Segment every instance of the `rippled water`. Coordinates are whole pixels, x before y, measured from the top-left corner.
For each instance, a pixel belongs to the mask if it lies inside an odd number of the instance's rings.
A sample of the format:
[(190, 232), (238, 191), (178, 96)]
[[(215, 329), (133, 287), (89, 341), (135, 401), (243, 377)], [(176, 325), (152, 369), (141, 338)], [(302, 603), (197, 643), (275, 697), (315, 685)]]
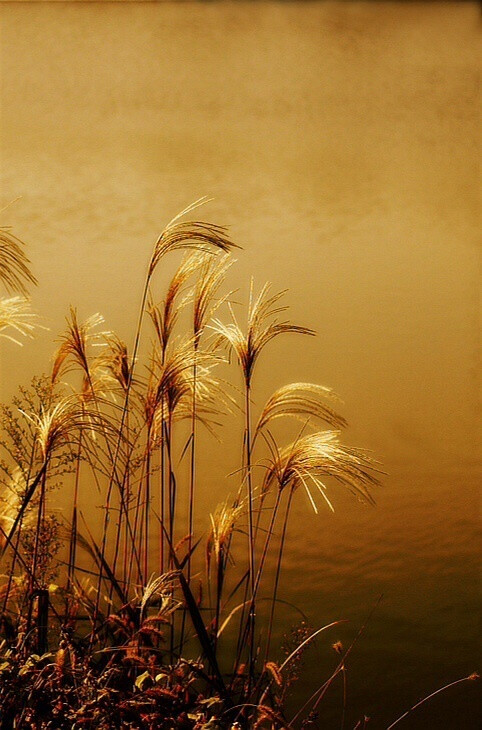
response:
[[(164, 223), (191, 201), (205, 194), (216, 197), (205, 212), (214, 222), (230, 224), (233, 238), (243, 246), (231, 284), (243, 299), (250, 274), (260, 284), (269, 278), (277, 288), (289, 288), (293, 319), (319, 331), (317, 340), (276, 342), (258, 371), (254, 397), (259, 406), (275, 386), (294, 380), (315, 381), (331, 386), (344, 397), (350, 443), (371, 448), (388, 471), (374, 509), (366, 509), (339, 494), (335, 514), (312, 515), (300, 493), (289, 539), (280, 595), (305, 613), (314, 627), (342, 618), (349, 621), (326, 634), (309, 653), (295, 699), (302, 702), (327, 677), (336, 660), (330, 644), (338, 638), (348, 645), (383, 594), (352, 654), (348, 674), (347, 728), (365, 713), (372, 717), (369, 727), (382, 728), (422, 696), (477, 668), (477, 486), (479, 478), (476, 399), (478, 366), (475, 115), (477, 10), (475, 4), (301, 3), (1, 4), (1, 204), (23, 197), (1, 215), (27, 243), (40, 286), (32, 298), (52, 332), (19, 350), (2, 344), (1, 389), (5, 401), (33, 372), (47, 368), (54, 337), (71, 302), (86, 316), (99, 309), (123, 338), (131, 337), (144, 272), (153, 240)], [(475, 684), (457, 686), (405, 721), (404, 727), (470, 729), (478, 726)], [(228, 467), (213, 443), (206, 452), (212, 462), (203, 477), (207, 515), (213, 495), (222, 497)], [(342, 687), (335, 685), (324, 700), (321, 728), (340, 727)], [(297, 610), (286, 606), (279, 611), (279, 627), (298, 621)]]

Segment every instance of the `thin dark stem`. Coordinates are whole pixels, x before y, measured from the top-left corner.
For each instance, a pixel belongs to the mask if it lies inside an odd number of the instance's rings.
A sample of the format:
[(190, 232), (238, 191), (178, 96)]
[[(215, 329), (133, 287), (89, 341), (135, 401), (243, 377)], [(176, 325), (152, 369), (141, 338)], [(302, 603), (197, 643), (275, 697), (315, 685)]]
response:
[(255, 654), (254, 650), (255, 632), (255, 552), (254, 539), (253, 516), (253, 494), (251, 468), (251, 420), (250, 397), (250, 381), (246, 378), (245, 401), (245, 434), (247, 493), (248, 505), (248, 536), (249, 566), (250, 580), (249, 578), (250, 594), (251, 600), (248, 619), (249, 623), (249, 686), (254, 675), (254, 670)]
[[(160, 492), (159, 496), (160, 502), (160, 518), (162, 526), (165, 527), (165, 449), (164, 426), (164, 400), (162, 400), (161, 407), (161, 438), (159, 450), (160, 454)], [(160, 543), (160, 573), (163, 574), (165, 569), (165, 542), (163, 530), (161, 528), (159, 537)]]
[(27, 635), (30, 632), (33, 607), (33, 602), (36, 592), (34, 589), (35, 584), (37, 581), (37, 570), (41, 537), (43, 532), (46, 488), (47, 469), (45, 470), (42, 477), (39, 498), (36, 527), (36, 533), (35, 538), (31, 572), (29, 580), (29, 605), (26, 630)]
[(80, 429), (79, 434), (75, 476), (72, 515), (72, 519), (69, 550), (69, 557), (67, 581), (66, 612), (65, 620), (67, 621), (69, 617), (69, 609), (70, 605), (69, 592), (73, 589), (74, 580), (77, 544), (77, 518), (78, 500), (80, 476), (80, 471), (83, 433)]
[[(15, 546), (13, 546), (13, 553), (12, 564), (10, 568), (7, 586), (6, 589), (2, 609), (2, 616), (5, 612), (7, 607), (13, 581), (15, 568), (17, 560), (20, 543), (22, 528), (22, 520), (19, 521)], [(28, 484), (33, 466), (35, 454), (35, 440), (32, 446), (30, 456), (28, 471), (25, 479), (25, 483)]]
[(344, 653), (333, 673), (308, 699), (291, 720), (291, 725), (293, 725), (307, 709), (312, 702), (314, 702), (312, 709), (314, 711), (320, 703), (329, 688), (336, 677), (342, 670), (346, 663), (347, 658), (351, 653), (354, 647), (364, 632), (373, 614), (383, 597), (383, 594), (381, 594), (371, 609), (367, 618), (358, 631), (355, 637), (348, 648)]
[[(258, 591), (265, 562), (267, 555), (270, 542), (274, 531), (274, 527), (278, 513), (281, 497), (281, 491), (277, 490), (276, 499), (271, 514), (270, 522), (260, 559), (255, 584), (254, 595), (255, 599)], [(234, 668), (234, 674), (236, 674), (241, 658), (242, 649), (247, 639), (247, 633), (249, 630), (249, 621), (244, 625), (244, 611), (241, 621), (241, 627), (245, 626), (240, 632), (238, 640), (236, 662)]]
[[(172, 569), (175, 563), (174, 546), (175, 511), (176, 505), (176, 483), (173, 471), (172, 458), (172, 412), (169, 411), (167, 423), (165, 424), (166, 428), (166, 445), (167, 459), (168, 481), (169, 517), (169, 543), (170, 549), (169, 568)], [(172, 612), (170, 619), (170, 649), (171, 663), (174, 659), (174, 645), (175, 623), (175, 612)]]
[[(191, 563), (192, 557), (193, 529), (194, 509), (195, 477), (196, 451), (196, 392), (197, 364), (195, 358), (193, 366), (193, 379), (191, 423), (191, 441), (190, 464), (189, 498), (188, 511), (188, 549), (187, 580), (189, 586), (190, 584), (192, 567)], [(182, 653), (184, 642), (186, 619), (186, 611), (183, 609), (180, 637), (180, 653)], [(195, 356), (197, 353), (197, 340), (195, 340)]]
[[(142, 497), (143, 491), (142, 486), (144, 482), (144, 477), (145, 461), (144, 459), (139, 482), (139, 486), (137, 490), (136, 504), (135, 508), (133, 530), (133, 534), (139, 537), (138, 546), (136, 550), (140, 558), (142, 551), (142, 522), (141, 515)], [(137, 579), (139, 584), (143, 584), (141, 562), (139, 558), (137, 562)], [(132, 577), (133, 563), (131, 559), (127, 572), (126, 586), (130, 585)], [(138, 527), (139, 529), (139, 536), (138, 533)]]
[(187, 578), (189, 584), (191, 575), (191, 557), (193, 537), (194, 504), (195, 482), (196, 441), (196, 392), (197, 364), (195, 360), (193, 367), (193, 388), (192, 403), (191, 426), (191, 443), (190, 466), (189, 501), (188, 530), (188, 551), (189, 555), (187, 567)]
[[(176, 486), (172, 466), (172, 445), (171, 441), (172, 431), (172, 414), (169, 413), (167, 422), (165, 423), (166, 433), (167, 470), (168, 472), (168, 493), (169, 515), (169, 537), (171, 546), (174, 546), (174, 532), (175, 514), (176, 492)], [(173, 564), (172, 547), (169, 562), (169, 568), (172, 569)]]
[(148, 428), (147, 439), (146, 470), (145, 479), (145, 498), (144, 521), (144, 581), (148, 582), (149, 570), (149, 516), (151, 496), (150, 482), (151, 472), (151, 451), (150, 442), (151, 436)]
[(224, 582), (225, 569), (226, 565), (224, 553), (221, 547), (217, 563), (216, 588), (216, 598), (215, 613), (213, 629), (213, 645), (214, 653), (216, 653), (217, 649), (218, 636), (222, 594)]
[(269, 655), (276, 604), (277, 593), (279, 585), (279, 581), (281, 569), (282, 559), (286, 536), (288, 520), (294, 491), (293, 487), (290, 487), (283, 525), (276, 570), (270, 615), (267, 634), (267, 641), (265, 653), (265, 664), (268, 659)]
[(46, 459), (33, 481), (28, 487), (23, 499), (22, 504), (8, 533), (2, 550), (2, 557), (6, 550), (10, 544), (15, 533), (32, 498), (47, 469), (48, 459)]
[[(116, 539), (116, 546), (113, 564), (113, 570), (115, 574), (116, 569), (118, 553), (120, 549), (122, 540), (122, 532), (124, 533), (124, 544), (122, 574), (126, 583), (126, 591), (128, 594), (127, 571), (128, 549), (130, 510), (130, 492), (129, 443), (130, 434), (129, 417), (129, 412), (126, 415), (126, 458), (125, 481), (123, 489), (123, 499), (121, 499), (118, 525)], [(122, 514), (123, 510), (125, 514), (125, 521), (124, 530), (122, 531)]]
[(477, 675), (470, 675), (449, 683), (443, 686), (430, 694), (418, 702), (388, 726), (386, 730), (390, 730), (393, 728), (413, 711), (435, 696), (450, 688), (451, 687), (466, 681), (470, 681), (478, 678)]

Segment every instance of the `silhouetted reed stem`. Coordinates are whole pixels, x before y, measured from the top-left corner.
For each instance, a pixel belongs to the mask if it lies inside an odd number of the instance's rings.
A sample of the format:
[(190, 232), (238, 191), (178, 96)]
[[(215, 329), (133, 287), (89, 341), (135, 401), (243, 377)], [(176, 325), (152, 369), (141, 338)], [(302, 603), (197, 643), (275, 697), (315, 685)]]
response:
[[(167, 466), (168, 474), (168, 490), (169, 512), (169, 546), (170, 550), (169, 567), (171, 571), (174, 567), (176, 562), (174, 538), (175, 526), (176, 494), (176, 482), (173, 470), (172, 455), (172, 412), (169, 411), (167, 422), (165, 423), (166, 431), (165, 439), (166, 443)], [(174, 661), (175, 616), (174, 611), (170, 617), (170, 650), (171, 662)]]
[[(130, 518), (129, 509), (129, 459), (130, 455), (129, 450), (129, 413), (126, 414), (126, 442), (125, 467), (121, 483), (119, 486), (120, 495), (119, 510), (119, 516), (117, 521), (116, 534), (114, 544), (114, 551), (112, 561), (112, 570), (115, 575), (117, 568), (117, 563), (121, 550), (122, 536), (125, 531), (125, 541), (124, 558), (126, 559), (128, 537), (129, 535), (129, 522)], [(110, 601), (112, 599), (113, 591), (113, 587), (111, 586), (109, 594)], [(125, 580), (126, 575), (124, 570), (122, 574)], [(109, 454), (112, 452), (109, 447)]]
[(45, 510), (46, 488), (47, 470), (45, 470), (42, 477), (39, 497), (39, 501), (37, 515), (36, 530), (34, 548), (32, 563), (32, 569), (31, 580), (33, 589), (33, 584), (37, 578), (37, 571), (39, 555), (40, 541), (41, 543), (44, 521)]
[(38, 590), (34, 590), (38, 579), (37, 578), (37, 572), (39, 555), (40, 543), (43, 530), (46, 487), (47, 469), (45, 469), (42, 476), (40, 488), (39, 501), (37, 513), (36, 530), (33, 553), (31, 572), (29, 578), (29, 605), (26, 629), (27, 634), (30, 632), (32, 619), (33, 605), (35, 598), (38, 594)]
[(250, 683), (254, 672), (254, 666), (255, 654), (254, 650), (255, 632), (255, 554), (253, 520), (253, 494), (251, 468), (251, 415), (250, 392), (250, 382), (247, 378), (245, 392), (245, 441), (247, 492), (248, 510), (248, 540), (249, 562), (249, 577), (250, 597), (251, 601), (248, 619), (249, 623), (249, 667)]
[(74, 488), (72, 512), (69, 549), (69, 554), (67, 580), (66, 591), (67, 591), (66, 602), (66, 622), (69, 616), (70, 594), (73, 589), (75, 571), (77, 540), (78, 512), (78, 500), (80, 476), (82, 447), (82, 430), (79, 430), (78, 445), (75, 469)]
[(281, 569), (283, 552), (284, 548), (288, 521), (294, 490), (292, 486), (289, 491), (282, 531), (278, 555), (276, 570), (269, 621), (267, 633), (267, 640), (264, 663), (268, 660), (272, 637), (272, 634), (278, 589)]
[(387, 727), (386, 730), (391, 730), (413, 711), (435, 696), (458, 684), (468, 681), (473, 681), (479, 678), (478, 674), (474, 673), (470, 675), (451, 682), (446, 684), (422, 699), (415, 704), (408, 710), (405, 712)]
[(150, 446), (151, 436), (150, 429), (148, 429), (147, 438), (146, 468), (145, 481), (145, 494), (144, 517), (144, 558), (143, 581), (145, 584), (149, 579), (149, 540), (150, 514), (149, 516), (151, 499), (151, 444)]
[(159, 448), (160, 464), (160, 492), (159, 496), (160, 504), (160, 518), (162, 527), (159, 534), (160, 546), (160, 574), (164, 573), (166, 564), (165, 557), (165, 542), (164, 533), (162, 528), (165, 527), (165, 449), (164, 426), (164, 402), (161, 403), (161, 439)]
[(168, 498), (169, 512), (168, 516), (169, 528), (170, 551), (169, 568), (172, 569), (173, 565), (174, 536), (175, 520), (176, 496), (176, 486), (172, 463), (172, 445), (171, 441), (172, 433), (172, 415), (170, 412), (167, 420), (165, 423), (165, 431), (166, 451), (167, 461), (168, 483)]
[[(145, 467), (145, 460), (144, 458), (138, 485), (135, 508), (133, 526), (133, 535), (139, 539), (136, 546), (134, 542), (135, 553), (138, 557), (136, 565), (137, 569), (137, 583), (143, 584), (141, 559), (143, 542), (142, 541), (143, 528), (142, 511), (142, 505), (144, 493)], [(128, 565), (126, 583), (126, 591), (131, 583), (134, 565), (133, 553)]]
[(221, 602), (224, 583), (224, 579), (226, 567), (226, 556), (224, 555), (224, 551), (221, 547), (217, 561), (216, 582), (216, 589), (215, 612), (213, 627), (213, 649), (216, 654), (217, 649), (219, 625), (221, 608)]
[(47, 469), (48, 463), (48, 459), (45, 459), (39, 471), (30, 485), (28, 485), (19, 510), (16, 516), (12, 526), (6, 537), (2, 552), (2, 557), (17, 531), (19, 524), (22, 520), (26, 510), (31, 501), (36, 490), (39, 484), (43, 478)]
[[(126, 486), (124, 498), (126, 517), (126, 521), (124, 527), (124, 537), (123, 566), (122, 574), (124, 577), (126, 591), (128, 591), (128, 583), (127, 579), (129, 555), (129, 528), (130, 514), (131, 490), (129, 464), (129, 437), (130, 433), (129, 418), (129, 413), (126, 414), (126, 431), (127, 435), (126, 444), (126, 462), (127, 466), (126, 479)], [(119, 532), (121, 528), (121, 522), (119, 522)], [(135, 536), (135, 529), (133, 533)]]
[[(8, 603), (12, 586), (18, 554), (22, 530), (22, 518), (18, 524), (15, 544), (13, 546), (13, 552), (12, 563), (9, 572), (7, 585), (2, 607), (2, 615), (5, 613)], [(26, 486), (29, 483), (33, 466), (35, 454), (35, 440), (31, 449), (28, 469), (25, 481)]]
[[(281, 490), (277, 490), (275, 502), (271, 511), (270, 522), (268, 527), (265, 541), (259, 562), (254, 589), (254, 597), (251, 602), (248, 614), (248, 621), (244, 624), (244, 610), (240, 623), (240, 629), (237, 646), (237, 655), (234, 667), (234, 674), (236, 674), (241, 658), (242, 649), (249, 635), (249, 617), (253, 602), (256, 598), (257, 592), (260, 584), (265, 562), (268, 552), (269, 545), (274, 531), (274, 527), (278, 513), (281, 497)], [(245, 598), (246, 601), (246, 593)]]
[[(195, 486), (196, 448), (196, 392), (197, 364), (195, 356), (193, 367), (192, 399), (191, 422), (191, 432), (190, 436), (191, 440), (190, 461), (189, 490), (188, 517), (188, 548), (187, 579), (188, 585), (190, 585), (192, 567), (191, 563), (192, 555), (193, 533)], [(186, 618), (186, 611), (184, 608), (182, 616), (182, 621), (180, 635), (180, 653), (182, 653), (184, 642)], [(196, 357), (198, 346), (199, 338), (195, 335), (194, 345), (195, 355)]]
[(189, 584), (191, 576), (191, 556), (193, 537), (194, 503), (195, 495), (195, 476), (196, 454), (196, 387), (197, 365), (194, 361), (193, 370), (193, 388), (192, 403), (191, 426), (191, 442), (190, 465), (189, 493), (188, 516), (188, 550), (189, 556), (187, 566), (187, 578)]

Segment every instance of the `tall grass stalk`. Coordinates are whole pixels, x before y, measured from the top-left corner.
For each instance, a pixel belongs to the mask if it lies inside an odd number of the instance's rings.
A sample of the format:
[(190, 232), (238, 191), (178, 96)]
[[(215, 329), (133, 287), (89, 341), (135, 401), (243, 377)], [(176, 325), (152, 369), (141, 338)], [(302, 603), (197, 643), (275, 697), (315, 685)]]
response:
[(271, 602), (271, 606), (267, 632), (267, 637), (265, 653), (265, 664), (267, 661), (269, 656), (271, 645), (274, 622), (274, 618), (281, 571), (282, 561), (285, 544), (289, 516), (294, 492), (294, 488), (292, 486), (289, 491), (285, 512), (276, 565), (275, 578)]

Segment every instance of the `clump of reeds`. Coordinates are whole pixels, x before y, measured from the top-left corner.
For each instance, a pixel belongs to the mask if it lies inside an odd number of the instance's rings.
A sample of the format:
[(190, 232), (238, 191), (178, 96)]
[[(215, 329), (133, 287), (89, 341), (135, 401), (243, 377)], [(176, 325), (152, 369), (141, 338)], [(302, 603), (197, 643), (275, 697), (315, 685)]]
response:
[[(288, 728), (313, 726), (318, 709), (319, 693), (289, 722), (285, 701), (300, 672), (302, 654), (316, 636), (337, 623), (313, 630), (304, 625), (294, 632), (283, 662), (271, 655), (276, 604), (293, 500), (303, 491), (316, 513), (319, 499), (333, 510), (332, 493), (339, 485), (370, 505), (377, 482), (377, 464), (362, 450), (344, 445), (340, 435), (347, 422), (335, 409), (336, 397), (327, 387), (296, 382), (278, 389), (254, 417), (256, 365), (273, 339), (283, 335), (310, 336), (313, 332), (286, 319), (282, 295), (264, 285), (256, 296), (252, 283), (245, 326), (241, 326), (223, 286), (234, 246), (225, 228), (187, 219), (199, 202), (172, 220), (154, 243), (131, 347), (104, 327), (100, 314), (82, 321), (72, 307), (49, 373), (2, 410), (0, 542), (6, 574), (0, 590), (2, 636), (0, 671), (0, 727), (65, 728)], [(212, 509), (208, 535), (194, 534), (199, 488), (198, 428), (217, 430), (224, 414), (242, 412), (244, 433), (237, 495)], [(0, 232), (0, 278), (13, 298), (0, 300), (0, 334), (9, 326), (22, 335), (30, 334), (33, 324), (25, 309), (25, 285), (34, 281), (20, 243), (7, 231)], [(239, 363), (244, 389), (239, 405), (216, 373), (232, 352)], [(184, 256), (163, 297), (155, 285), (156, 270), (176, 252)], [(272, 428), (282, 416), (301, 421), (302, 428), (288, 444), (279, 443)], [(261, 588), (269, 597), (269, 620), (260, 627), (256, 612)], [(222, 651), (223, 641), (235, 648), (230, 658)], [(179, 466), (179, 457), (188, 457), (187, 475)], [(187, 500), (187, 515), (179, 509), (180, 494)], [(200, 573), (200, 555), (207, 556), (204, 574)], [(228, 309), (228, 323), (222, 317), (223, 307)]]

